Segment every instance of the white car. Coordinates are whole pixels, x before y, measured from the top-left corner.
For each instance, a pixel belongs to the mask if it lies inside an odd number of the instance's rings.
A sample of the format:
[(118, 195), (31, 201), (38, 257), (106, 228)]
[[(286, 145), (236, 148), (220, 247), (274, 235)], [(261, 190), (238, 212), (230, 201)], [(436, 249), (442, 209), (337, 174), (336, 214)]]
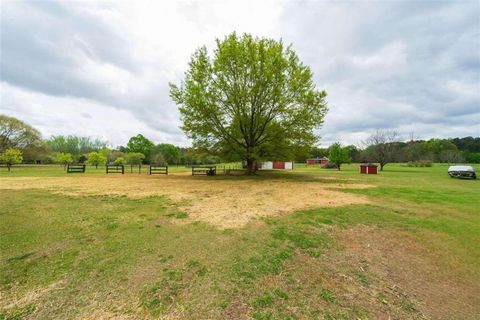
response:
[(471, 178), (476, 179), (476, 173), (475, 169), (471, 166), (450, 166), (448, 169), (448, 174), (449, 174), (451, 178)]

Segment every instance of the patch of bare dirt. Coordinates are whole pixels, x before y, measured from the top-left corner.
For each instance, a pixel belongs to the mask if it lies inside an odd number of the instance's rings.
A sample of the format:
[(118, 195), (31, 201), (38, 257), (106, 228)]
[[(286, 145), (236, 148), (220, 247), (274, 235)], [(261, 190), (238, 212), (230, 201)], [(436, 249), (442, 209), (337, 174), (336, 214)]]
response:
[[(422, 242), (408, 232), (393, 230), (387, 230), (363, 226), (358, 226), (347, 229), (337, 229), (331, 230), (341, 247), (333, 248), (316, 258), (298, 251), (293, 259), (285, 264), (284, 269), (280, 274), (265, 277), (259, 285), (260, 291), (272, 291), (277, 288), (289, 293), (290, 301), (297, 301), (301, 306), (301, 314), (318, 314), (319, 319), (328, 314), (343, 319), (415, 319), (480, 319), (480, 282), (476, 279), (469, 278), (445, 265), (424, 246)], [(329, 291), (335, 298), (334, 302), (328, 301), (322, 296), (321, 291)]]
[(451, 266), (443, 263), (438, 256), (434, 256), (421, 242), (410, 233), (403, 231), (382, 230), (363, 226), (358, 226), (338, 231), (337, 236), (340, 242), (344, 246), (344, 250), (329, 257), (331, 261), (338, 260), (348, 261), (351, 266), (355, 266), (359, 277), (363, 274), (367, 278), (371, 276), (371, 283), (367, 286), (373, 290), (376, 301), (371, 301), (378, 305), (379, 300), (382, 306), (381, 313), (402, 318), (407, 315), (414, 318), (439, 319), (480, 319), (480, 284), (478, 280), (468, 279), (458, 270), (452, 270)]
[(179, 209), (188, 212), (191, 219), (207, 222), (221, 228), (242, 227), (255, 218), (270, 216), (312, 208), (342, 206), (352, 204), (364, 204), (369, 203), (366, 197), (341, 192), (341, 188), (366, 188), (370, 185), (339, 183), (306, 182), (289, 180), (230, 180), (194, 177), (182, 175), (170, 175), (166, 177), (132, 176), (74, 177), (29, 177), (1, 178), (0, 183), (0, 189), (43, 189), (71, 196), (94, 195), (125, 195), (132, 198), (139, 198), (160, 195), (166, 196), (179, 205)]

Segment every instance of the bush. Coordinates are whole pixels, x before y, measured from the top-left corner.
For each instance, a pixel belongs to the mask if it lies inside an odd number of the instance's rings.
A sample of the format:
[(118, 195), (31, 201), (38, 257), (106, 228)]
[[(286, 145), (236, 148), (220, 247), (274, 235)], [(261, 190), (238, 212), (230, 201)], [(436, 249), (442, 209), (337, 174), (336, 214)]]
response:
[(126, 161), (125, 160), (123, 157), (119, 157), (114, 160), (114, 165), (124, 165)]
[(433, 164), (432, 161), (428, 160), (418, 160), (413, 162), (411, 161), (406, 164), (409, 167), (432, 167)]
[(330, 162), (322, 166), (323, 168), (328, 169), (336, 169), (337, 167), (337, 165), (333, 163), (330, 163)]

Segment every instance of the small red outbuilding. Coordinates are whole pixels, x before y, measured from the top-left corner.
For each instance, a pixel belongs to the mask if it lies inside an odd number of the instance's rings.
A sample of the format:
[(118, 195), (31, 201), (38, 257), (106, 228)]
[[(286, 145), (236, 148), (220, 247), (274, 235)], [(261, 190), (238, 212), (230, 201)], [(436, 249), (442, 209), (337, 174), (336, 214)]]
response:
[(360, 173), (365, 174), (377, 174), (377, 165), (369, 163), (367, 164), (361, 164), (360, 167)]
[(318, 157), (316, 158), (312, 158), (306, 159), (306, 164), (309, 165), (320, 164), (322, 167), (328, 164), (329, 160), (327, 157), (318, 158)]

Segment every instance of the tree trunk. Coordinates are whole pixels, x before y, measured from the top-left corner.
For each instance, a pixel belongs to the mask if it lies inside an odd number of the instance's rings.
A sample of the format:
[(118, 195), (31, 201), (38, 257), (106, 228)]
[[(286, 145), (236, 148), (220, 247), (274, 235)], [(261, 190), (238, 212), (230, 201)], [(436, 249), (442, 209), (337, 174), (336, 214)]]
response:
[(253, 175), (255, 172), (255, 161), (253, 159), (249, 158), (245, 161), (247, 161), (247, 174), (249, 175)]
[(340, 170), (340, 164), (337, 164), (337, 168), (339, 172)]
[(11, 165), (7, 164), (8, 172), (12, 171), (11, 170)]
[(380, 163), (380, 171), (384, 171), (383, 170), (385, 164), (384, 163)]
[(98, 164), (96, 164), (96, 169), (98, 169)]

